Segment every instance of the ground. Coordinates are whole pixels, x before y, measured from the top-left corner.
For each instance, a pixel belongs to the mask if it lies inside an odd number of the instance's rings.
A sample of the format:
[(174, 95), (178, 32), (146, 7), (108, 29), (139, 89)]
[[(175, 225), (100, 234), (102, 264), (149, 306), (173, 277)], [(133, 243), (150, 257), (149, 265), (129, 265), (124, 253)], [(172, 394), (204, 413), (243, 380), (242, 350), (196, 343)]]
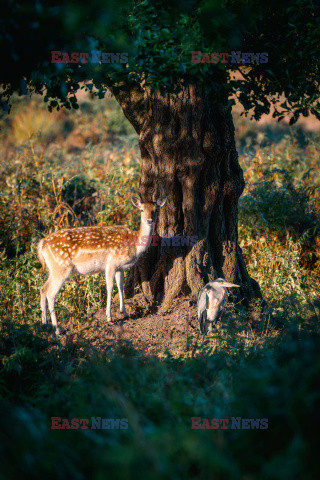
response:
[(148, 305), (143, 294), (139, 292), (134, 298), (126, 299), (125, 304), (129, 318), (124, 319), (119, 310), (118, 294), (114, 297), (111, 308), (113, 321), (108, 323), (106, 317), (105, 308), (99, 308), (91, 311), (86, 317), (82, 316), (79, 320), (74, 316), (70, 316), (66, 323), (57, 321), (63, 330), (63, 334), (58, 337), (62, 345), (82, 345), (96, 352), (114, 351), (126, 342), (131, 344), (136, 351), (161, 358), (169, 355), (174, 358), (181, 357), (191, 357), (197, 352), (201, 351), (203, 347), (209, 352), (213, 353), (225, 348), (227, 344), (240, 341), (248, 347), (262, 345), (265, 341), (278, 336), (281, 329), (273, 321), (272, 328), (269, 322), (268, 307), (272, 309), (272, 305), (266, 307), (264, 314), (258, 309), (250, 310), (249, 318), (238, 310), (229, 302), (226, 306), (222, 316), (215, 326), (212, 333), (203, 338), (198, 329), (197, 306), (195, 301), (188, 296), (182, 296), (174, 300), (170, 310), (165, 314), (158, 313), (157, 309)]
[[(151, 309), (145, 301), (142, 294), (137, 294), (134, 298), (125, 300), (126, 308), (130, 318), (124, 319), (119, 310), (119, 304), (117, 296), (112, 303), (112, 313), (113, 323), (107, 324), (105, 309), (94, 310), (86, 321), (82, 321), (79, 325), (74, 319), (70, 319), (64, 327), (66, 331), (61, 337), (62, 343), (79, 339), (88, 341), (99, 350), (115, 346), (120, 339), (131, 342), (134, 347), (147, 354), (163, 356), (168, 349), (173, 356), (185, 353), (187, 348), (203, 341), (198, 329), (198, 323), (196, 305), (189, 297), (181, 297), (172, 302), (172, 311), (162, 315)], [(211, 342), (213, 338), (205, 340)]]

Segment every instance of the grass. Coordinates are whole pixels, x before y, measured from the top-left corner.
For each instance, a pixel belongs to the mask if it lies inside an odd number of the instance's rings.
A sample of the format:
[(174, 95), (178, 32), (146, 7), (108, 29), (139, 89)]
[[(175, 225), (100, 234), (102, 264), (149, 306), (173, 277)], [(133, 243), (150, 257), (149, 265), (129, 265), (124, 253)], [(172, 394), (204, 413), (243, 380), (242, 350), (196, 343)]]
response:
[[(100, 101), (83, 98), (79, 111), (49, 115), (38, 99), (17, 101), (10, 118), (1, 117), (0, 163), (0, 301), (2, 316), (0, 324), (0, 400), (2, 415), (0, 441), (2, 457), (0, 478), (76, 478), (104, 478), (107, 471), (110, 478), (201, 478), (242, 479), (315, 478), (317, 463), (313, 453), (317, 446), (314, 425), (319, 424), (319, 297), (318, 290), (320, 267), (318, 138), (313, 134), (283, 127), (259, 126), (236, 116), (237, 143), (247, 185), (239, 206), (239, 238), (249, 272), (259, 283), (270, 308), (261, 316), (258, 304), (252, 307), (257, 329), (251, 331), (242, 315), (228, 306), (215, 344), (189, 345), (179, 357), (167, 352), (159, 358), (134, 349), (128, 342), (120, 341), (114, 349), (100, 351), (80, 333), (90, 311), (101, 307), (106, 299), (103, 276), (80, 277), (69, 281), (60, 295), (57, 310), (61, 323), (71, 318), (79, 323), (79, 339), (65, 344), (40, 326), (39, 288), (44, 282), (35, 253), (37, 240), (56, 229), (72, 225), (124, 223), (136, 228), (139, 216), (132, 217), (129, 196), (139, 185), (139, 154), (137, 138), (111, 98)], [(125, 430), (50, 430), (51, 417), (69, 418), (127, 418), (130, 426)], [(209, 418), (268, 418), (268, 430), (191, 430), (191, 417)]]

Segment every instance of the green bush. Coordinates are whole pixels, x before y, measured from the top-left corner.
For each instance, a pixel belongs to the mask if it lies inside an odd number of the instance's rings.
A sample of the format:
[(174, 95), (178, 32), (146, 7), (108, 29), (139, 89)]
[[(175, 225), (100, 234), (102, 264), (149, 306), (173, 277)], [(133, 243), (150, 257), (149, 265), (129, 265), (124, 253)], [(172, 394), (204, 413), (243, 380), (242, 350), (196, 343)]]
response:
[[(1, 466), (2, 478), (42, 478), (49, 475), (55, 478), (104, 478), (107, 471), (110, 478), (137, 478), (137, 471), (140, 478), (217, 478), (234, 480), (248, 478), (263, 480), (273, 478), (314, 479), (317, 471), (317, 459), (312, 454), (317, 449), (317, 431), (314, 425), (319, 424), (319, 408), (320, 393), (317, 387), (320, 373), (319, 336), (314, 332), (292, 325), (283, 336), (274, 341), (273, 348), (255, 348), (244, 353), (241, 349), (231, 356), (222, 351), (209, 355), (201, 349), (190, 359), (168, 357), (164, 360), (145, 356), (125, 344), (114, 353), (92, 355), (78, 348), (78, 361), (74, 362), (75, 354), (70, 355), (70, 347), (52, 349), (49, 344), (36, 336), (32, 339), (25, 329), (18, 327), (4, 335), (3, 341), (8, 347), (14, 334), (17, 346), (13, 348), (12, 359), (4, 362), (0, 375), (8, 387), (2, 390), (1, 408), (3, 421), (0, 435), (3, 455)], [(128, 418), (128, 429), (98, 430), (87, 429), (71, 430), (51, 430), (51, 417), (71, 418)], [(230, 419), (236, 417), (255, 419), (268, 419), (268, 429), (191, 429), (191, 417)], [(17, 386), (13, 380), (18, 374), (21, 378), (19, 403), (8, 402)], [(29, 353), (20, 354), (24, 347)], [(39, 388), (30, 388), (30, 382)]]
[[(315, 205), (314, 198), (315, 187), (311, 187), (306, 183), (298, 185), (294, 185), (294, 179), (291, 173), (285, 170), (275, 169), (267, 169), (263, 171), (263, 181), (258, 182), (251, 185), (249, 193), (241, 197), (239, 207), (241, 221), (245, 224), (247, 229), (251, 229), (253, 233), (257, 235), (268, 232), (274, 232), (282, 234), (286, 234), (287, 231), (297, 239), (313, 242), (316, 236), (320, 233), (320, 215)], [(275, 173), (281, 178), (280, 186), (272, 177)]]

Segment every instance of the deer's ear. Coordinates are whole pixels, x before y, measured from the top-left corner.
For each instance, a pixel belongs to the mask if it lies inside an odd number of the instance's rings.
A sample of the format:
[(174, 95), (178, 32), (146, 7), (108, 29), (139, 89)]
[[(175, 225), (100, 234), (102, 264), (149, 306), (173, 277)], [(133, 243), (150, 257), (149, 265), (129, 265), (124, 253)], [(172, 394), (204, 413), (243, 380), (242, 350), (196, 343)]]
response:
[(141, 208), (141, 202), (139, 198), (134, 196), (131, 196), (131, 201), (134, 206), (138, 208)]
[(159, 198), (156, 203), (158, 203), (156, 204), (160, 207), (164, 206), (167, 200), (167, 198), (165, 195), (163, 198)]

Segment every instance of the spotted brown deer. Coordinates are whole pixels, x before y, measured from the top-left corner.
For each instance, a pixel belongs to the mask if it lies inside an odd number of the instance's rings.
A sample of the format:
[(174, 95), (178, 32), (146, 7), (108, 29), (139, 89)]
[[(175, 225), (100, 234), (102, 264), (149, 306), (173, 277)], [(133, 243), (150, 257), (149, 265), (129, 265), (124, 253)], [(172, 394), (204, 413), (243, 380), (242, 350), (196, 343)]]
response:
[[(47, 324), (46, 300), (47, 300), (53, 326), (57, 334), (60, 334), (54, 309), (55, 298), (65, 281), (73, 274), (85, 275), (105, 271), (107, 294), (107, 302), (106, 311), (107, 321), (111, 321), (111, 299), (115, 277), (119, 293), (120, 305), (120, 312), (127, 318), (124, 302), (123, 287), (123, 271), (136, 263), (138, 259), (149, 247), (154, 226), (159, 209), (166, 203), (166, 197), (158, 199), (156, 203), (152, 202), (142, 202), (138, 197), (130, 197), (133, 205), (141, 210), (141, 219), (139, 231), (132, 231), (124, 226), (99, 226), (72, 228), (60, 230), (50, 234), (39, 242), (37, 249), (37, 254), (44, 270), (50, 275), (41, 290), (42, 323)], [(126, 242), (126, 238), (130, 238), (130, 242)]]

